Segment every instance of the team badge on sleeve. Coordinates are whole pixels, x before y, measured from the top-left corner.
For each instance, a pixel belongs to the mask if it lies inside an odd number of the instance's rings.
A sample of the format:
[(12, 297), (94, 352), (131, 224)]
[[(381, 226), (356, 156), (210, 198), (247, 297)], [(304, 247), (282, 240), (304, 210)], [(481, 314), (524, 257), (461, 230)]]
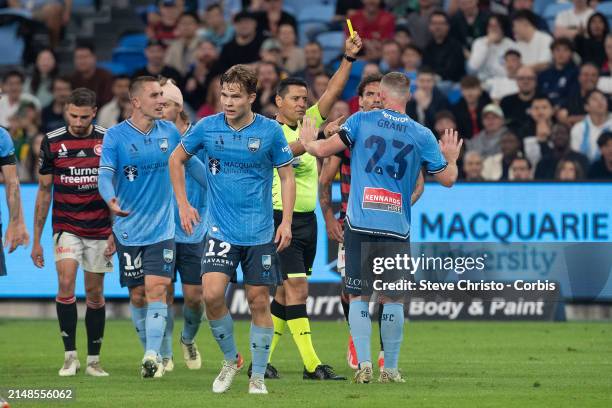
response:
[(260, 147), (261, 141), (261, 139), (257, 138), (249, 138), (248, 141), (248, 150), (252, 152), (256, 152)]
[(272, 259), (271, 255), (262, 255), (262, 265), (265, 270), (270, 270), (270, 269), (272, 265)]

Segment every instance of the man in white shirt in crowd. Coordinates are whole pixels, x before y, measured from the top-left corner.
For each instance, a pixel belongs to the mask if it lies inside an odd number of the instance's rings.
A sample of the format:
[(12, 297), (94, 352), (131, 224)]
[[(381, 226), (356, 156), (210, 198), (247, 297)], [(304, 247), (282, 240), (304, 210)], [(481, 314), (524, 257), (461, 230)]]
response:
[(537, 72), (541, 71), (547, 68), (551, 61), (552, 57), (550, 46), (553, 40), (550, 35), (537, 29), (534, 14), (527, 10), (523, 10), (516, 13), (513, 18), (513, 30), (515, 38), (517, 42), (517, 48), (521, 55), (523, 65), (531, 66)]
[(486, 80), (484, 87), (489, 93), (490, 97), (495, 103), (499, 103), (502, 98), (509, 95), (517, 93), (519, 91), (516, 77), (518, 70), (522, 64), (520, 53), (514, 49), (510, 49), (504, 53), (504, 61), (505, 75), (496, 77)]
[(612, 130), (612, 115), (608, 111), (608, 100), (606, 95), (602, 92), (598, 90), (593, 90), (588, 95), (586, 99), (585, 109), (587, 113), (585, 119), (575, 124), (571, 131), (571, 145), (572, 149), (582, 153), (587, 156), (591, 163), (598, 159), (600, 154), (597, 144), (597, 139), (603, 131), (608, 131)]
[(554, 34), (555, 38), (566, 37), (572, 39), (579, 33), (586, 33), (588, 19), (594, 13), (593, 9), (589, 7), (588, 0), (573, 0), (574, 7), (562, 11), (558, 13), (555, 19), (554, 30)]

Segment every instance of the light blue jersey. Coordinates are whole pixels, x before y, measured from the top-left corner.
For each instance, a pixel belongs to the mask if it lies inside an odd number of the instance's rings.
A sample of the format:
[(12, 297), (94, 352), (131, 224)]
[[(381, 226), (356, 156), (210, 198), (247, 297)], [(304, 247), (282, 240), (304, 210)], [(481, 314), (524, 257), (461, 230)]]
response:
[(154, 121), (151, 129), (146, 133), (141, 132), (128, 119), (107, 130), (103, 144), (100, 168), (114, 172), (114, 185), (117, 199), (121, 208), (130, 213), (127, 217), (115, 217), (113, 231), (123, 246), (138, 246), (149, 245), (174, 238), (175, 233), (173, 191), (169, 176), (168, 163), (169, 156), (180, 141), (180, 134), (173, 123), (161, 120)]
[(12, 165), (16, 164), (14, 144), (10, 135), (4, 128), (0, 127), (0, 166), (8, 165)]
[(206, 219), (207, 233), (212, 237), (234, 245), (251, 246), (272, 242), (274, 232), (272, 202), (272, 191), (273, 169), (290, 164), (293, 157), (279, 124), (256, 113), (252, 122), (237, 131), (227, 124), (224, 113), (203, 118), (180, 143), (188, 154), (193, 155), (203, 149), (205, 157), (204, 165), (208, 168), (206, 175), (208, 183), (208, 210)]
[[(175, 242), (180, 243), (200, 243), (204, 238), (206, 231), (206, 226), (205, 222), (207, 205), (206, 202), (207, 189), (203, 187), (190, 175), (188, 171), (185, 171), (187, 197), (190, 205), (197, 210), (202, 221), (193, 227), (193, 232), (190, 236), (182, 229), (178, 211), (178, 207), (175, 207), (175, 223), (176, 227), (175, 234)], [(204, 150), (198, 152), (197, 157), (205, 164)], [(194, 127), (190, 124), (183, 137), (189, 135)]]
[(348, 227), (355, 231), (378, 235), (385, 235), (403, 239), (410, 235), (410, 205), (411, 197), (421, 166), (424, 165), (429, 173), (433, 174), (444, 170), (447, 164), (431, 131), (413, 120), (409, 116), (385, 109), (366, 112), (359, 112), (351, 116), (342, 127), (344, 135), (351, 147), (351, 187), (348, 201), (347, 218)]

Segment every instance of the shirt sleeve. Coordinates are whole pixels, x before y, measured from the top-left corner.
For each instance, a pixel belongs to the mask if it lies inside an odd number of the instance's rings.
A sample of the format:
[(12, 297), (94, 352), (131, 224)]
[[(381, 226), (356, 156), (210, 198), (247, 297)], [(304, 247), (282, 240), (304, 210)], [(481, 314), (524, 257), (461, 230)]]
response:
[(339, 134), (340, 137), (347, 146), (347, 147), (352, 148), (357, 140), (359, 131), (360, 117), (361, 119), (362, 113), (358, 112), (349, 117), (341, 127)]
[(273, 123), (273, 143), (271, 151), (271, 155), (273, 166), (277, 168), (285, 166), (291, 163), (293, 159), (293, 155), (291, 150), (283, 133), (281, 126), (277, 123)]
[(118, 164), (117, 143), (116, 145), (115, 134), (113, 127), (106, 132), (103, 140), (102, 151), (99, 167), (101, 169), (110, 170), (108, 171), (116, 172)]
[(196, 154), (201, 150), (205, 148), (203, 143), (204, 137), (206, 131), (204, 126), (205, 120), (200, 120), (186, 136), (181, 139), (180, 144), (185, 151), (190, 157)]
[(11, 138), (8, 132), (2, 128), (0, 128), (0, 166), (8, 165), (12, 165), (16, 164), (15, 151), (13, 143)]
[(39, 168), (39, 175), (45, 175), (52, 174), (54, 166), (54, 160), (53, 153), (51, 152), (49, 140), (47, 136), (44, 136), (43, 140), (42, 140), (40, 149)]
[(323, 122), (325, 122), (326, 118), (323, 118), (321, 114), (319, 109), (318, 104), (316, 104), (306, 110), (306, 115), (315, 120), (316, 127), (320, 127), (321, 126)]
[(433, 174), (441, 172), (447, 167), (448, 163), (443, 156), (437, 141), (434, 135), (428, 128), (422, 131), (422, 141), (419, 146), (420, 148), (421, 160), (426, 169), (429, 174)]

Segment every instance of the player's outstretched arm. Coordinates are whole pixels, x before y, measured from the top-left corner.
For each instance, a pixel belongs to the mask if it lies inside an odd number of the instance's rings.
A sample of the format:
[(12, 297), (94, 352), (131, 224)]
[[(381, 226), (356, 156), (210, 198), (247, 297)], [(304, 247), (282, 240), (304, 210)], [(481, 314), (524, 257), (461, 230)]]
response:
[(415, 186), (414, 190), (411, 196), (411, 206), (415, 204), (421, 196), (424, 191), (424, 177), (423, 170), (422, 168), (419, 172)]
[(39, 174), (39, 187), (36, 198), (33, 233), (33, 245), (31, 254), (31, 258), (35, 266), (42, 269), (44, 266), (44, 256), (43, 249), (40, 243), (42, 233), (46, 220), (51, 202), (51, 194), (53, 183), (53, 174)]
[(438, 173), (434, 174), (434, 176), (439, 183), (446, 187), (451, 187), (456, 182), (458, 174), (458, 170), (456, 162), (459, 156), (463, 142), (463, 139), (458, 138), (458, 131), (451, 129), (446, 129), (439, 142), (439, 146), (442, 153), (448, 164), (444, 170)]
[(343, 231), (339, 221), (335, 218), (331, 202), (331, 186), (341, 164), (341, 158), (335, 156), (331, 156), (325, 159), (319, 178), (319, 201), (325, 221), (328, 237), (338, 242), (343, 242)]
[(13, 252), (19, 245), (27, 246), (29, 243), (29, 235), (25, 226), (23, 211), (21, 201), (19, 180), (17, 174), (17, 169), (15, 164), (6, 164), (1, 167), (5, 182), (5, 188), (7, 205), (9, 209), (9, 223), (5, 234), (4, 247), (9, 249), (9, 253)]
[(316, 126), (314, 119), (305, 116), (300, 131), (300, 140), (303, 145), (305, 150), (310, 154), (316, 157), (326, 157), (344, 150), (347, 146), (337, 133), (329, 138), (322, 140), (317, 140), (317, 136), (319, 130)]
[(172, 184), (177, 203), (181, 225), (184, 231), (190, 236), (193, 232), (193, 226), (200, 222), (200, 218), (197, 210), (190, 205), (187, 198), (185, 182), (185, 174), (184, 167), (187, 161), (191, 158), (180, 144), (175, 149), (171, 155), (169, 161), (169, 171)]
[(291, 226), (296, 193), (295, 178), (292, 166), (288, 165), (277, 168), (281, 184), (281, 194), (283, 213), (282, 221), (277, 230), (275, 238), (275, 243), (277, 246), (277, 251), (280, 252), (290, 245), (292, 237)]
[[(321, 115), (324, 118), (328, 116), (334, 104), (341, 95), (345, 87), (349, 77), (353, 63), (345, 58), (342, 58), (341, 64), (330, 80), (327, 89), (320, 98), (318, 102), (318, 108)], [(345, 40), (345, 55), (352, 59), (356, 58), (363, 45), (362, 40), (356, 32), (353, 38), (350, 37)]]

